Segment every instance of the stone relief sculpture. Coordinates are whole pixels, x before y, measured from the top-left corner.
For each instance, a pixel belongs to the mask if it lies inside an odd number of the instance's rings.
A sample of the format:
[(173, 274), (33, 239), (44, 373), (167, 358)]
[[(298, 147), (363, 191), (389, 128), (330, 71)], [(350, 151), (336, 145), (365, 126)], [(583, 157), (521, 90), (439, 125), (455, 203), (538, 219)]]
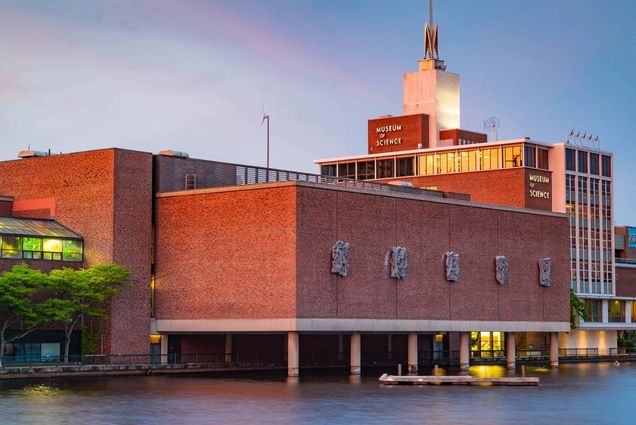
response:
[(399, 279), (403, 279), (406, 277), (408, 270), (408, 261), (406, 247), (397, 246), (392, 248), (391, 253), (390, 266), (391, 264), (391, 277)]
[(539, 282), (541, 286), (547, 287), (551, 286), (551, 279), (550, 275), (551, 269), (551, 258), (543, 258), (538, 262), (539, 268), (540, 280)]
[(495, 256), (496, 266), (496, 279), (499, 284), (504, 285), (507, 283), (508, 275), (508, 264), (507, 260), (505, 256)]
[(343, 277), (347, 276), (349, 272), (349, 253), (350, 243), (340, 240), (336, 242), (332, 248), (332, 265), (331, 272), (339, 275)]
[(446, 279), (449, 281), (454, 281), (454, 282), (458, 281), (460, 272), (459, 259), (459, 254), (455, 252), (446, 252), (445, 256), (446, 272)]

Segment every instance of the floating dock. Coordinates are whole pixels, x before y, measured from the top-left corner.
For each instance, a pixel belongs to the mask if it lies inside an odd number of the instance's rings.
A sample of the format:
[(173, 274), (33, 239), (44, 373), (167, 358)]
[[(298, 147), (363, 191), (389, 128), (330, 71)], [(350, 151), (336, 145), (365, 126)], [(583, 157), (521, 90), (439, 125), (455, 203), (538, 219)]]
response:
[(485, 386), (539, 386), (539, 377), (489, 377), (481, 378), (468, 375), (458, 376), (418, 376), (414, 375), (406, 376), (400, 376), (384, 374), (379, 379), (380, 383), (387, 385), (402, 385), (406, 384), (415, 385), (462, 385)]

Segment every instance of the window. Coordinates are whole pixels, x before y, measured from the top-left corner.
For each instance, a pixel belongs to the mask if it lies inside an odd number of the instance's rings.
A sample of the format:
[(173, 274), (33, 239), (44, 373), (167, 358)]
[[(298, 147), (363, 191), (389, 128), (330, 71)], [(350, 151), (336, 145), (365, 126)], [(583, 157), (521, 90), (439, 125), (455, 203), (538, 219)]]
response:
[(377, 178), (391, 178), (395, 177), (394, 172), (394, 159), (378, 160), (377, 163)]
[(615, 300), (613, 301), (609, 301), (609, 322), (614, 323), (618, 323), (625, 322), (625, 301)]
[(602, 301), (600, 300), (585, 299), (585, 308), (587, 320), (589, 322), (602, 322)]
[(588, 153), (584, 151), (578, 151), (578, 158), (577, 162), (578, 168), (578, 172), (585, 173), (589, 172), (588, 171), (587, 163), (588, 157)]
[(355, 162), (350, 162), (348, 163), (339, 163), (338, 166), (338, 177), (345, 178), (355, 179), (356, 175), (355, 174)]
[(590, 173), (595, 175), (599, 175), (599, 155), (594, 153), (590, 153)]
[(360, 181), (361, 180), (375, 179), (375, 161), (361, 161), (357, 163), (357, 168), (358, 172), (357, 177)]
[(482, 149), (479, 151), (480, 163), (480, 170), (484, 170), (497, 169), (499, 168), (499, 148), (493, 148), (491, 149)]
[(519, 146), (507, 146), (503, 148), (504, 161), (503, 166), (505, 168), (509, 168), (518, 167), (522, 166), (521, 147)]
[(537, 150), (537, 168), (542, 169), (549, 170), (548, 150), (539, 148)]
[(575, 171), (575, 151), (572, 149), (566, 148), (566, 170), (573, 171)]
[(2, 236), (1, 250), (1, 258), (16, 258), (18, 259), (22, 257), (21, 244), (21, 238), (16, 236)]
[(533, 146), (524, 145), (524, 154), (525, 166), (535, 168), (536, 166), (536, 161), (535, 156), (536, 148)]
[(322, 165), (321, 168), (321, 175), (326, 176), (336, 176), (336, 165), (334, 164), (330, 164), (326, 165)]
[(610, 156), (604, 155), (602, 157), (602, 176), (607, 177), (611, 177), (611, 161)]
[(45, 238), (25, 236), (26, 237), (9, 236), (5, 235), (0, 238), (0, 250), (2, 258), (18, 259), (63, 261), (76, 262), (81, 262), (83, 259), (83, 243), (81, 240), (50, 238)]
[(433, 168), (434, 160), (434, 155), (419, 155), (418, 158), (418, 175), (427, 175), (434, 174), (434, 166)]
[(414, 157), (406, 157), (404, 158), (397, 158), (396, 163), (397, 161), (397, 177), (408, 176), (414, 176)]

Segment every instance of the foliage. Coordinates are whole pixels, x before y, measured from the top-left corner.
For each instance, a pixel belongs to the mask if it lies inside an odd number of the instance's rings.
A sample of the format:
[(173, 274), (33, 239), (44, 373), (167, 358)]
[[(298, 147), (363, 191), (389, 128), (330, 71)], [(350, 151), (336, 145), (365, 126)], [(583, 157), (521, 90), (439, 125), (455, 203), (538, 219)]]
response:
[(619, 347), (632, 348), (636, 347), (636, 331), (619, 331), (619, 337), (617, 341), (618, 348)]
[(98, 350), (102, 332), (102, 328), (101, 323), (97, 325), (93, 323), (89, 325), (85, 325), (81, 327), (81, 352), (84, 354), (96, 354)]
[(571, 328), (574, 329), (577, 327), (577, 322), (580, 317), (584, 320), (587, 320), (587, 315), (585, 307), (585, 303), (577, 296), (574, 290), (570, 289), (570, 318)]
[[(0, 357), (4, 352), (5, 345), (22, 337), (34, 330), (37, 325), (43, 321), (34, 298), (46, 285), (47, 275), (37, 270), (34, 270), (25, 265), (16, 265), (9, 271), (3, 272), (0, 277)], [(10, 338), (6, 338), (6, 331), (11, 323), (22, 323), (23, 331), (17, 333)]]
[(81, 320), (88, 317), (103, 318), (107, 316), (106, 308), (108, 299), (117, 293), (119, 288), (126, 285), (131, 272), (125, 268), (114, 264), (93, 265), (88, 269), (77, 269), (65, 268), (58, 270), (54, 270), (50, 272), (48, 281), (51, 297), (42, 303), (40, 311), (51, 322), (58, 322), (63, 324), (65, 329), (65, 347), (64, 354), (65, 362), (68, 362), (68, 357), (71, 334)]

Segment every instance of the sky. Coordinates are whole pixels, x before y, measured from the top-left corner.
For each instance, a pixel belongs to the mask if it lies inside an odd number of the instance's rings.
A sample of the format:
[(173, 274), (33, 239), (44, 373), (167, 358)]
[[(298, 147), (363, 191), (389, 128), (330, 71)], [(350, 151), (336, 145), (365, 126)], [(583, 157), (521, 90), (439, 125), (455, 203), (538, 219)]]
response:
[[(416, 70), (423, 53), (423, 26), (428, 17), (427, 0), (296, 0), (212, 0), (55, 0), (0, 0), (0, 160), (14, 159), (19, 151), (27, 148), (65, 152), (114, 147), (156, 152), (166, 148), (188, 152), (191, 157), (258, 165), (266, 164), (266, 132), (260, 121), (264, 111), (271, 116), (271, 167), (317, 172), (314, 159), (367, 153), (367, 119), (385, 114), (402, 114), (402, 74)], [(433, 15), (439, 26), (440, 57), (446, 61), (447, 70), (461, 75), (461, 128), (483, 132), (483, 121), (494, 115), (500, 120), (499, 139), (527, 137), (549, 143), (562, 142), (571, 128), (600, 136), (601, 149), (614, 153), (616, 224), (636, 224), (636, 199), (632, 185), (636, 178), (635, 117), (636, 87), (636, 2), (629, 0), (518, 0), (436, 0)]]

